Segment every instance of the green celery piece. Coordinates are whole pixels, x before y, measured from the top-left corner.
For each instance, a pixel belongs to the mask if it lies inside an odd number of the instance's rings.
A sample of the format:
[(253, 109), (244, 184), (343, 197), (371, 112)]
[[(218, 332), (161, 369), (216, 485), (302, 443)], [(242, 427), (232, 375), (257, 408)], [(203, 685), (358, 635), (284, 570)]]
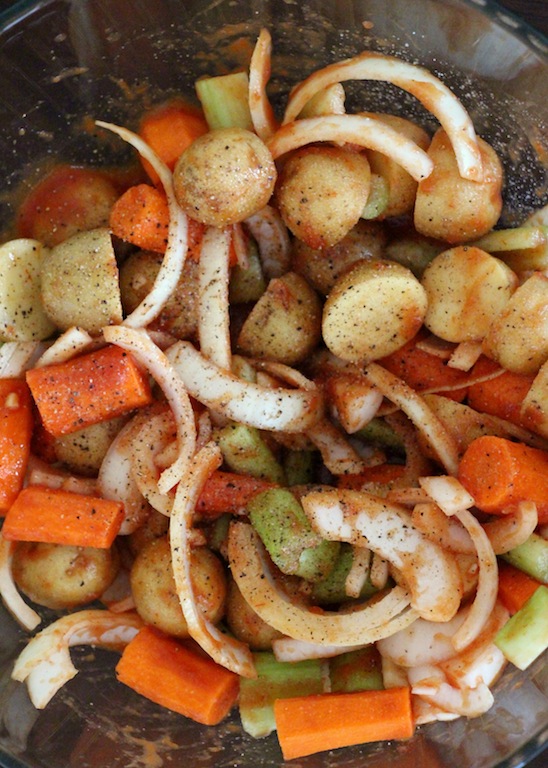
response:
[(548, 648), (548, 586), (540, 585), (519, 611), (515, 613), (499, 631), (495, 637), (495, 644), (509, 661), (522, 670), (526, 669), (536, 658)]
[(316, 455), (314, 451), (302, 450), (288, 450), (284, 457), (283, 464), (288, 486), (301, 485), (312, 483), (314, 478), (315, 459)]
[(231, 304), (255, 302), (261, 297), (266, 288), (266, 281), (263, 273), (257, 245), (251, 238), (248, 241), (247, 253), (248, 257), (248, 265), (245, 269), (239, 265), (234, 266), (231, 272), (229, 290), (229, 298)]
[(246, 425), (234, 423), (216, 430), (214, 436), (220, 448), (224, 460), (231, 470), (237, 472), (268, 480), (281, 485), (286, 483), (283, 469), (257, 429)]
[(249, 82), (247, 73), (243, 71), (231, 74), (205, 78), (197, 80), (195, 84), (196, 91), (204, 112), (205, 117), (210, 129), (229, 128), (235, 127), (253, 131), (253, 125), (249, 108), (248, 98), (249, 90)]
[(227, 541), (230, 523), (232, 519), (232, 514), (225, 513), (216, 518), (211, 524), (208, 529), (208, 546), (215, 551), (219, 552), (223, 551)]
[(287, 488), (273, 488), (256, 495), (247, 505), (247, 509), (251, 523), (261, 539), (272, 560), (283, 573), (298, 576), (306, 580), (313, 582), (326, 577), (333, 567), (337, 559), (340, 547), (339, 542), (327, 541), (313, 530), (300, 503)]
[(355, 434), (366, 442), (388, 448), (394, 451), (404, 453), (403, 444), (400, 437), (396, 433), (381, 417), (375, 417), (365, 426)]
[(548, 583), (548, 541), (537, 534), (533, 533), (524, 543), (502, 555), (502, 559), (543, 583)]
[[(339, 550), (339, 554), (336, 563), (331, 571), (325, 579), (315, 582), (312, 587), (312, 592), (311, 596), (314, 602), (323, 605), (335, 604), (348, 601), (348, 597), (345, 590), (345, 581), (352, 565), (353, 558), (352, 547), (346, 543), (342, 543)], [(360, 595), (360, 599), (365, 599), (375, 594), (378, 590), (366, 579)]]
[(346, 652), (329, 660), (329, 668), (331, 691), (347, 693), (364, 690), (380, 690), (384, 688), (382, 672), (381, 656), (374, 645), (369, 645), (364, 648)]
[(416, 277), (420, 279), (424, 271), (431, 261), (441, 252), (442, 248), (440, 244), (436, 241), (429, 240), (427, 237), (414, 233), (414, 234), (395, 239), (386, 246), (385, 257), (390, 260), (397, 262), (411, 270)]
[(375, 219), (382, 214), (387, 207), (389, 202), (389, 187), (387, 182), (381, 175), (372, 173), (371, 177), (369, 194), (361, 214), (359, 215), (363, 219), (370, 220)]
[(315, 694), (324, 692), (324, 666), (322, 661), (317, 659), (294, 662), (281, 662), (276, 660), (273, 653), (265, 651), (253, 653), (258, 676), (254, 679), (242, 678), (240, 682), (239, 711), (244, 731), (255, 738), (265, 737), (276, 729), (273, 707), (275, 699)]

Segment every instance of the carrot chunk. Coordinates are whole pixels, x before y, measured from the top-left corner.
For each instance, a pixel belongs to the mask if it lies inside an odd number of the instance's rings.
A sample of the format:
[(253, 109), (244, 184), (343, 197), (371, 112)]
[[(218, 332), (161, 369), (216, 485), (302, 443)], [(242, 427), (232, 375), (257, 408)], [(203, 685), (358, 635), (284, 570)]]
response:
[(288, 760), (335, 748), (376, 741), (395, 739), (409, 739), (414, 733), (414, 723), (411, 708), (411, 693), (408, 687), (337, 694), (329, 693), (275, 700), (274, 708), (277, 732), (284, 759)]
[(118, 347), (111, 345), (61, 363), (29, 370), (26, 375), (28, 384), (46, 430), (56, 437), (82, 429), (86, 426), (118, 416), (150, 403), (152, 399), (149, 381), (130, 354)]
[(474, 440), (466, 450), (459, 465), (458, 479), (473, 497), (476, 505), (480, 510), (492, 514), (502, 514), (521, 501), (531, 501), (536, 503), (540, 522), (548, 522), (548, 452), (496, 436), (483, 436)]
[(123, 240), (146, 250), (162, 253), (166, 250), (170, 216), (167, 199), (163, 192), (148, 184), (140, 184), (128, 188), (115, 202), (110, 213), (110, 226), (113, 234)]
[(236, 702), (239, 692), (239, 676), (219, 665), (207, 656), (199, 654), (186, 645), (147, 626), (142, 629), (125, 648), (116, 668), (118, 680), (156, 703), (205, 725), (215, 725), (225, 717)]
[(541, 584), (541, 583), (524, 572), (508, 563), (503, 562), (499, 562), (499, 571), (498, 594), (501, 601), (511, 614), (516, 613), (527, 601)]
[(247, 506), (248, 502), (256, 495), (267, 489), (275, 487), (275, 483), (270, 482), (250, 476), (222, 470), (217, 470), (208, 478), (200, 495), (195, 511), (204, 517), (213, 518), (225, 513), (236, 514)]
[(501, 418), (529, 429), (534, 429), (534, 424), (530, 423), (521, 414), (521, 405), (532, 384), (534, 376), (505, 371), (499, 376), (469, 385), (468, 393), (468, 405), (477, 411)]
[(43, 542), (86, 547), (109, 548), (117, 535), (124, 517), (123, 503), (96, 497), (37, 485), (24, 488), (19, 494), (7, 512), (2, 530), (4, 538), (8, 540)]
[(11, 505), (21, 489), (29, 457), (33, 428), (32, 402), (29, 389), (24, 380), (9, 378), (0, 380), (0, 513), (4, 513)]

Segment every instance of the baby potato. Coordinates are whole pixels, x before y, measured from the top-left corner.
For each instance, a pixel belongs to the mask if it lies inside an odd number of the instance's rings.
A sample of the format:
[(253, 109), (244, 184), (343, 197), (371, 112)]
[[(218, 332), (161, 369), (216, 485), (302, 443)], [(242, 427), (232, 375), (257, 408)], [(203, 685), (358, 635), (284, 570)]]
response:
[(428, 307), (424, 321), (429, 330), (440, 338), (452, 342), (482, 340), (486, 335), (491, 324), (504, 308), (517, 286), (518, 280), (514, 272), (503, 262), (477, 247), (467, 246), (457, 246), (436, 256), (424, 272), (421, 281), (428, 297)]
[(56, 458), (72, 471), (85, 476), (96, 476), (109, 446), (126, 421), (126, 416), (106, 420), (69, 434), (61, 436), (55, 439), (53, 446)]
[(189, 217), (208, 225), (222, 227), (242, 221), (265, 207), (272, 195), (277, 175), (276, 167), (269, 150), (257, 135), (245, 129), (235, 127), (212, 130), (198, 138), (183, 152), (175, 167), (173, 178), (175, 195), (181, 207)]
[(312, 287), (325, 296), (332, 288), (335, 282), (348, 267), (362, 259), (377, 259), (382, 258), (382, 253), (386, 240), (386, 235), (382, 225), (378, 222), (360, 220), (339, 242), (328, 248), (316, 249), (297, 239), (294, 240), (292, 252), (292, 265), (295, 272), (303, 276)]
[(280, 632), (274, 629), (259, 616), (247, 602), (241, 593), (234, 579), (229, 579), (227, 593), (226, 616), (226, 622), (231, 632), (241, 641), (248, 644), (253, 651), (266, 651), (271, 649), (273, 640), (282, 636)]
[(92, 334), (99, 333), (104, 326), (121, 322), (122, 314), (118, 270), (110, 232), (107, 228), (99, 228), (78, 233), (52, 248), (45, 257), (42, 269), (42, 298), (47, 314), (59, 329), (66, 330), (73, 326), (78, 326)]
[[(173, 576), (170, 544), (167, 535), (151, 541), (143, 547), (135, 559), (130, 574), (131, 587), (137, 611), (144, 621), (155, 626), (165, 633), (179, 637), (188, 637), (188, 628), (182, 611)], [(224, 613), (226, 597), (226, 578), (223, 566), (220, 560), (212, 551), (205, 547), (196, 547), (191, 553), (191, 572), (197, 602), (207, 619), (213, 623), (218, 622)]]
[(7, 242), (0, 246), (0, 341), (33, 341), (45, 339), (53, 333), (55, 326), (48, 317), (43, 306), (41, 291), (41, 273), (42, 265), (48, 251), (39, 241), (27, 238), (20, 238)]
[(439, 129), (434, 135), (428, 153), (434, 163), (434, 169), (430, 175), (419, 183), (415, 202), (414, 219), (416, 229), (422, 234), (443, 240), (452, 245), (476, 239), (487, 233), (498, 221), (502, 208), (502, 196), (503, 170), (499, 159), (492, 147), (479, 137), (478, 139), (484, 171), (484, 180), (480, 182), (464, 179), (460, 176), (454, 151), (447, 135), (443, 129)]
[[(368, 150), (367, 155), (371, 168), (371, 172), (379, 175), (386, 181), (388, 189), (388, 203), (379, 218), (399, 216), (409, 213), (413, 211), (418, 184), (404, 168), (385, 154), (372, 150)], [(382, 121), (416, 143), (422, 149), (426, 150), (430, 143), (430, 138), (426, 131), (411, 121), (395, 115), (376, 113), (364, 113), (369, 117)]]
[(370, 168), (365, 154), (334, 146), (308, 146), (294, 152), (285, 162), (276, 185), (276, 201), (283, 220), (293, 234), (313, 249), (325, 248), (335, 245), (356, 225), (364, 208), (370, 189)]
[(136, 556), (149, 542), (162, 537), (168, 533), (169, 527), (169, 518), (165, 515), (150, 507), (150, 510), (145, 520), (137, 529), (127, 536), (127, 540), (130, 551)]
[(269, 283), (266, 290), (254, 306), (242, 325), (237, 341), (239, 350), (249, 356), (293, 365), (305, 359), (319, 342), (321, 335), (321, 303), (316, 293), (303, 277), (293, 272), (289, 272), (279, 278), (273, 278)]
[(426, 292), (412, 272), (399, 264), (385, 260), (369, 260), (358, 262), (339, 278), (327, 298), (323, 312), (322, 328), (325, 344), (332, 353), (343, 360), (365, 364), (385, 356), (400, 348), (417, 333), (423, 322), (427, 308)]
[[(198, 274), (198, 262), (189, 257), (185, 263), (182, 274), (173, 292), (158, 316), (151, 324), (152, 329), (165, 331), (180, 339), (192, 339), (196, 336), (197, 328)], [(133, 253), (125, 260), (120, 269), (120, 283), (121, 299), (124, 311), (129, 314), (137, 307), (150, 291), (161, 266), (163, 254), (141, 250)]]
[(542, 365), (548, 360), (548, 317), (546, 309), (548, 305), (548, 277), (540, 272), (535, 272), (523, 284), (518, 287), (490, 327), (489, 332), (483, 344), (485, 354), (495, 360), (503, 367), (513, 372), (529, 375), (537, 373)]
[(66, 610), (90, 603), (99, 598), (110, 585), (118, 573), (120, 562), (118, 551), (115, 547), (104, 549), (37, 542), (19, 542), (15, 549), (12, 569), (16, 584), (31, 601), (54, 610)]

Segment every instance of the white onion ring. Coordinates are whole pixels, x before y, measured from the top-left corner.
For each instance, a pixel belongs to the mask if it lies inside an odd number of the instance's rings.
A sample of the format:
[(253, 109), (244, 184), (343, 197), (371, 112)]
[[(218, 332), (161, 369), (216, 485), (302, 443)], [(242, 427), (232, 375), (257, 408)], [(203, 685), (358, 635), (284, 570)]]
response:
[(496, 555), (501, 555), (524, 543), (536, 529), (538, 524), (538, 515), (536, 503), (528, 501), (522, 501), (509, 513), (483, 524), (483, 528), (489, 539)]
[(191, 402), (184, 385), (174, 368), (164, 353), (152, 341), (145, 330), (131, 328), (124, 326), (108, 326), (103, 329), (105, 340), (131, 352), (142, 365), (146, 368), (162, 389), (170, 405), (176, 420), (179, 452), (176, 461), (162, 473), (159, 482), (159, 491), (166, 492), (176, 484), (186, 469), (195, 451), (196, 443), (196, 427)]
[(377, 151), (389, 157), (402, 167), (417, 181), (427, 178), (433, 170), (433, 163), (429, 156), (413, 141), (382, 121), (362, 115), (343, 114), (345, 115), (330, 115), (301, 119), (283, 125), (266, 144), (275, 160), (286, 153), (311, 143), (326, 141), (350, 143)]
[(62, 334), (46, 349), (34, 364), (34, 367), (40, 367), (52, 364), (58, 364), (70, 359), (75, 356), (83, 353), (97, 343), (89, 333), (83, 329), (78, 327), (71, 327)]
[(432, 476), (428, 477), (419, 477), (419, 484), (428, 494), (431, 500), (435, 502), (443, 511), (446, 515), (450, 516), (459, 510), (464, 509), (468, 509), (474, 506), (474, 500), (457, 478), (445, 476)]
[(219, 448), (214, 442), (210, 442), (196, 454), (185, 477), (180, 482), (176, 492), (170, 522), (170, 541), (174, 578), (181, 606), (190, 635), (216, 662), (242, 676), (248, 678), (257, 677), (252, 655), (247, 645), (223, 633), (207, 619), (197, 603), (191, 573), (191, 542), (192, 520), (199, 496), (207, 479), (222, 462), (222, 456)]
[(359, 598), (363, 587), (369, 575), (370, 571), (372, 556), (371, 550), (367, 548), (355, 546), (352, 549), (352, 563), (345, 580), (345, 593), (348, 597), (355, 598)]
[(463, 178), (478, 181), (483, 181), (483, 166), (476, 136), (470, 117), (454, 93), (442, 83), (439, 79), (426, 69), (380, 53), (367, 51), (352, 58), (332, 64), (315, 72), (297, 86), (293, 91), (287, 103), (283, 123), (294, 121), (305, 105), (315, 93), (334, 83), (350, 80), (378, 80), (392, 83), (415, 96), (439, 121), (446, 131), (451, 141), (457, 160), (460, 173)]
[(275, 658), (279, 661), (290, 662), (294, 662), (312, 659), (325, 659), (334, 657), (344, 653), (363, 648), (363, 645), (339, 646), (332, 646), (308, 642), (288, 637), (275, 638), (272, 642), (272, 648)]
[(179, 206), (175, 197), (171, 172), (168, 167), (142, 138), (125, 128), (104, 121), (96, 121), (96, 125), (117, 134), (128, 143), (151, 165), (158, 176), (166, 194), (169, 211), (169, 225), (166, 250), (158, 273), (151, 290), (134, 311), (124, 319), (123, 324), (135, 328), (144, 327), (157, 317), (174, 290), (180, 278), (186, 258), (188, 246), (188, 221), (186, 215)]
[(362, 459), (344, 434), (329, 420), (324, 418), (320, 420), (312, 427), (306, 431), (306, 436), (321, 453), (323, 462), (329, 471), (335, 475), (358, 474), (364, 470), (369, 464), (366, 460)]
[(44, 342), (34, 342), (14, 341), (12, 342), (5, 342), (0, 345), (0, 378), (21, 378), (28, 369), (35, 366), (36, 361), (46, 348)]
[(287, 228), (279, 212), (271, 206), (267, 205), (262, 209), (246, 219), (243, 223), (257, 243), (261, 265), (265, 276), (268, 279), (281, 276), (291, 268), (291, 243)]
[(271, 57), (272, 45), (271, 36), (268, 30), (264, 28), (260, 31), (251, 59), (249, 70), (249, 109), (254, 130), (264, 142), (276, 131), (277, 124), (272, 107), (268, 99), (266, 89), (271, 71)]
[(198, 335), (202, 354), (218, 366), (227, 370), (231, 370), (231, 347), (229, 323), (229, 257), (231, 236), (230, 230), (207, 227), (202, 240), (198, 274), (198, 289), (199, 293), (198, 310)]
[(158, 486), (159, 470), (155, 460), (155, 450), (162, 450), (176, 438), (176, 428), (172, 412), (168, 411), (152, 414), (143, 414), (143, 418), (135, 417), (138, 421), (137, 425), (138, 429), (132, 447), (131, 464), (133, 477), (140, 492), (147, 501), (155, 510), (168, 517), (170, 516), (173, 503), (173, 494), (161, 492)]
[(485, 683), (480, 683), (474, 688), (456, 688), (448, 683), (442, 670), (432, 665), (425, 665), (420, 667), (416, 667), (408, 669), (408, 675), (412, 688), (412, 693), (418, 696), (448, 712), (467, 717), (476, 717), (488, 711), (494, 703), (493, 695)]
[(298, 640), (331, 646), (350, 646), (370, 643), (387, 636), (415, 620), (418, 614), (409, 607), (409, 594), (401, 587), (395, 587), (380, 600), (372, 600), (360, 609), (349, 613), (333, 612), (315, 613), (297, 604), (277, 587), (268, 565), (264, 551), (251, 525), (241, 522), (232, 522), (229, 533), (228, 552), (231, 571), (243, 596), (259, 616), (271, 626), (286, 635)]
[(318, 421), (323, 411), (323, 401), (320, 391), (316, 387), (307, 389), (266, 388), (243, 380), (213, 364), (197, 351), (190, 342), (178, 341), (166, 353), (190, 395), (210, 409), (234, 421), (266, 430), (292, 432), (303, 432)]
[(430, 539), (439, 543), (444, 549), (461, 554), (475, 554), (476, 550), (468, 533), (458, 520), (448, 517), (437, 504), (428, 501), (416, 503), (412, 512), (413, 523)]
[(14, 619), (26, 630), (31, 631), (37, 627), (41, 622), (41, 617), (25, 602), (17, 589), (13, 578), (12, 569), (12, 563), (13, 553), (16, 545), (16, 541), (6, 541), (0, 531), (0, 595), (7, 609)]

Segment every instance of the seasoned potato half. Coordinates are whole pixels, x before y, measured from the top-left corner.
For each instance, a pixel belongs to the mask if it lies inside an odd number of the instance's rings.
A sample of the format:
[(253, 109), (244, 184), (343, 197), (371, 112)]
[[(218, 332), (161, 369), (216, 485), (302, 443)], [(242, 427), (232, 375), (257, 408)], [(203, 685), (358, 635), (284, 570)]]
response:
[(425, 324), (429, 330), (440, 338), (453, 342), (480, 340), (485, 337), (491, 324), (504, 308), (519, 283), (514, 272), (503, 262), (477, 247), (457, 246), (436, 256), (424, 272), (421, 282), (426, 291), (428, 302)]
[(358, 222), (368, 197), (370, 188), (370, 168), (366, 155), (340, 147), (322, 146), (307, 146), (293, 153), (284, 164), (276, 188), (276, 200), (284, 222), (294, 235), (312, 248), (327, 248), (340, 241)]
[(53, 446), (56, 458), (72, 471), (85, 476), (96, 476), (100, 468), (104, 457), (112, 441), (127, 420), (126, 415), (118, 418), (102, 421), (79, 430), (56, 438)]
[(8, 242), (0, 246), (0, 341), (31, 341), (45, 339), (55, 330), (55, 326), (46, 314), (41, 295), (41, 271), (43, 262), (49, 251), (36, 239), (20, 238)]
[(283, 277), (271, 279), (265, 292), (257, 302), (244, 322), (239, 334), (237, 343), (240, 351), (247, 355), (261, 359), (276, 361), (291, 365), (298, 363), (306, 358), (318, 343), (321, 335), (321, 303), (314, 289), (298, 274), (289, 271)]
[(104, 326), (121, 322), (122, 316), (118, 269), (109, 230), (103, 227), (76, 234), (51, 249), (44, 260), (42, 272), (42, 295), (47, 314), (60, 330), (64, 330), (77, 325), (90, 333), (98, 333)]
[(454, 151), (447, 135), (443, 129), (439, 129), (435, 134), (427, 152), (435, 165), (431, 175), (419, 183), (415, 202), (414, 219), (416, 229), (424, 235), (442, 240), (450, 244), (459, 244), (479, 238), (490, 230), (498, 221), (502, 208), (502, 198), (501, 194), (503, 179), (502, 166), (494, 150), (480, 138), (478, 140), (483, 164), (484, 180), (480, 182), (464, 179), (460, 176)]
[(425, 317), (427, 306), (426, 292), (410, 270), (394, 262), (383, 260), (358, 262), (337, 281), (324, 306), (322, 327), (324, 341), (331, 352), (342, 359), (354, 362), (367, 363), (385, 356), (401, 347), (417, 333)]

